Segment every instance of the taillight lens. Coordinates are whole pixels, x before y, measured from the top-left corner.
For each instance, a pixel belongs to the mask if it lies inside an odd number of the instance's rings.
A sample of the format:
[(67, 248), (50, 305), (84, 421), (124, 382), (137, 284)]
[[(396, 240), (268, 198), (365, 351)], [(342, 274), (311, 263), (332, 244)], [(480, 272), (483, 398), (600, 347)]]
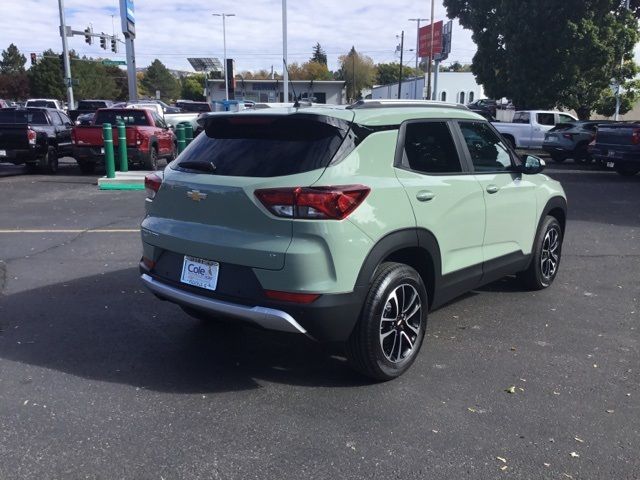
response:
[(144, 139), (143, 135), (138, 131), (136, 131), (136, 145), (138, 145), (138, 146), (142, 144)]
[(29, 127), (27, 131), (28, 141), (30, 145), (35, 145), (37, 136), (36, 132)]
[(634, 145), (640, 144), (640, 129), (634, 129), (632, 133), (632, 135), (631, 140)]
[(342, 220), (352, 213), (364, 200), (370, 192), (370, 188), (362, 185), (347, 185), (343, 186), (307, 187), (265, 189), (258, 190), (254, 193), (260, 201), (270, 212), (279, 217), (299, 219), (319, 219)]
[(147, 194), (147, 198), (151, 199), (155, 198), (156, 194), (161, 187), (162, 179), (159, 175), (155, 173), (145, 175), (145, 189)]

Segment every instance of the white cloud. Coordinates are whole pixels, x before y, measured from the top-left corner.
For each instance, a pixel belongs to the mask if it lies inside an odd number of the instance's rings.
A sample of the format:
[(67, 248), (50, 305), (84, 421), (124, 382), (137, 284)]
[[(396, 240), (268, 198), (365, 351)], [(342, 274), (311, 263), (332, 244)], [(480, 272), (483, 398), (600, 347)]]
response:
[[(136, 57), (138, 66), (147, 66), (157, 57), (171, 68), (191, 70), (186, 58), (190, 56), (223, 57), (222, 27), (220, 18), (211, 16), (215, 12), (235, 13), (237, 17), (227, 18), (227, 53), (229, 58), (235, 58), (237, 70), (269, 69), (273, 65), (279, 70), (282, 56), (281, 0), (250, 0), (246, 2), (199, 0), (136, 0)], [(335, 0), (288, 0), (288, 40), (289, 62), (304, 62), (310, 57), (313, 45), (318, 41), (327, 52), (330, 69), (337, 69), (338, 57), (348, 52), (352, 45), (378, 62), (399, 61), (395, 49), (399, 32), (405, 30), (405, 49), (415, 49), (415, 23), (407, 20), (413, 17), (429, 18), (428, 3), (423, 0), (361, 0), (348, 2)], [(56, 0), (0, 0), (2, 27), (0, 31), (0, 50), (14, 42), (23, 53), (40, 52), (50, 48), (61, 52), (61, 40), (58, 33), (59, 17)], [(120, 29), (118, 0), (65, 0), (67, 24), (77, 30), (83, 30), (91, 23), (95, 32), (112, 33), (112, 14), (117, 33)], [(476, 50), (469, 33), (454, 22), (453, 45), (450, 61), (470, 62)], [(82, 37), (69, 38), (69, 46), (82, 55), (124, 59), (123, 47), (118, 55), (101, 50), (97, 42), (88, 46)], [(440, 4), (436, 8), (436, 19), (445, 19), (445, 8)], [(411, 64), (414, 53), (405, 51), (405, 60)]]

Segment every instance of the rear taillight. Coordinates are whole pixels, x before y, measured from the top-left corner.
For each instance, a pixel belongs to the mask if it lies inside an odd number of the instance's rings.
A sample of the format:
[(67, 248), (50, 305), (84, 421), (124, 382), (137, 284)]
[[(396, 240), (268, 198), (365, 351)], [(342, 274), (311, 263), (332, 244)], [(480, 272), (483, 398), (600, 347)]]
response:
[(632, 133), (632, 135), (631, 140), (634, 145), (640, 144), (640, 129), (634, 129)]
[(28, 139), (28, 143), (31, 145), (35, 145), (37, 136), (36, 132), (29, 127), (28, 126), (27, 135)]
[(321, 219), (342, 220), (352, 213), (364, 200), (370, 192), (370, 188), (362, 185), (347, 185), (343, 186), (313, 187), (278, 188), (256, 190), (255, 195), (270, 212), (279, 217), (299, 219)]
[(162, 183), (162, 179), (159, 175), (155, 173), (145, 175), (145, 189), (147, 194), (147, 198), (152, 199), (156, 196), (156, 194), (160, 188)]
[(142, 144), (144, 139), (143, 135), (138, 131), (136, 131), (135, 140), (136, 138), (136, 145), (138, 145), (138, 146)]

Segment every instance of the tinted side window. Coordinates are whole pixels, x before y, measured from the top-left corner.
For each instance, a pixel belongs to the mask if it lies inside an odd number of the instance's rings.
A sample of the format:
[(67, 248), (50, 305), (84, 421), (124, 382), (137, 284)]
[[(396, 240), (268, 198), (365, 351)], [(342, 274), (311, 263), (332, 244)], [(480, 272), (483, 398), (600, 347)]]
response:
[(569, 115), (563, 114), (559, 114), (559, 121), (562, 122), (574, 122), (575, 120), (571, 117)]
[(511, 156), (507, 147), (486, 123), (478, 122), (460, 122), (460, 127), (472, 160), (476, 172), (495, 172), (504, 171), (510, 168), (512, 164), (511, 160)]
[(59, 126), (63, 124), (62, 120), (61, 120), (59, 114), (58, 116), (57, 112), (49, 112), (49, 115), (51, 119), (52, 124), (56, 126)]
[(553, 126), (555, 123), (555, 118), (553, 113), (538, 113), (537, 116), (537, 123), (541, 125), (549, 126)]
[(530, 114), (527, 112), (516, 112), (513, 118), (513, 123), (520, 123), (529, 124), (530, 122)]
[(404, 153), (403, 163), (412, 170), (424, 173), (458, 173), (462, 171), (460, 160), (448, 125), (444, 122), (413, 122), (407, 124), (405, 130)]

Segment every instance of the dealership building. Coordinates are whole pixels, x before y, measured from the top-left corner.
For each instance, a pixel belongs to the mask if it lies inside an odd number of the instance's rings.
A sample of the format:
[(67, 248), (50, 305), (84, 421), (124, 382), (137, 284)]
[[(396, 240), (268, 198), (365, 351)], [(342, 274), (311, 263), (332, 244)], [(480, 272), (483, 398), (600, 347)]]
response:
[[(289, 101), (292, 102), (294, 94), (302, 99), (311, 99), (316, 103), (341, 105), (346, 103), (345, 81), (294, 80), (289, 82)], [(229, 86), (229, 98), (237, 100), (248, 100), (256, 102), (284, 102), (283, 84), (282, 80), (275, 79), (263, 80), (244, 80), (236, 78), (234, 84)], [(225, 100), (225, 79), (209, 79), (207, 83), (206, 97), (208, 101), (220, 101)]]
[[(470, 72), (440, 72), (438, 76), (437, 92), (435, 92), (434, 99), (447, 102), (454, 103), (466, 104), (482, 98), (486, 98), (484, 91), (481, 85), (477, 83), (475, 76)], [(391, 85), (375, 86), (372, 88), (371, 99), (424, 99), (425, 77), (415, 77), (403, 81), (399, 97), (398, 98), (399, 83), (389, 84)], [(435, 88), (434, 83), (432, 77), (432, 88)]]

